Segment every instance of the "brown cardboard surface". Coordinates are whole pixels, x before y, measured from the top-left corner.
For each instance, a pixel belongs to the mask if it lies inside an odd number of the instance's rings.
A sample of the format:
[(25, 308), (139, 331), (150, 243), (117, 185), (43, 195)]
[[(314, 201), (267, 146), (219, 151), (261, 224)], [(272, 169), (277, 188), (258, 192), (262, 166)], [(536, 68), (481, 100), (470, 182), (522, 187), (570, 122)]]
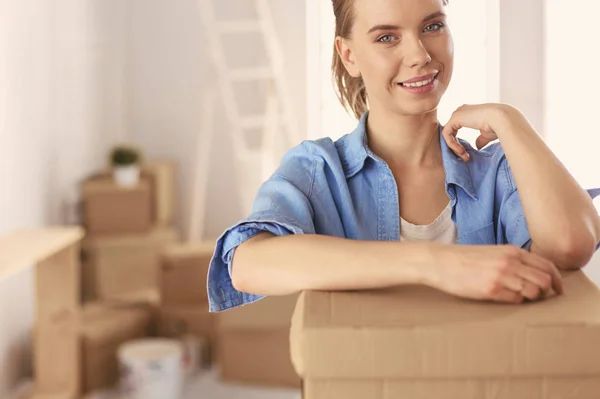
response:
[(289, 352), (289, 328), (279, 328), (267, 330), (246, 329), (219, 331), (217, 343), (217, 359), (221, 380), (254, 385), (261, 385), (300, 388), (300, 379), (292, 367)]
[(298, 299), (298, 295), (289, 295), (287, 296), (279, 296), (267, 297), (256, 302), (248, 305), (223, 312), (217, 314), (218, 318), (217, 327), (219, 331), (223, 330), (242, 329), (259, 329), (263, 330), (267, 329), (289, 327), (291, 324), (291, 319), (296, 303)]
[(36, 391), (19, 396), (17, 399), (77, 399), (80, 397), (76, 394), (67, 392), (51, 392), (53, 393), (35, 392)]
[(69, 247), (79, 244), (84, 235), (84, 230), (78, 226), (56, 226), (33, 229), (19, 230), (6, 236), (0, 237), (0, 281), (24, 269), (28, 268), (52, 257), (59, 252)]
[(304, 383), (304, 389), (303, 399), (423, 399), (573, 399), (597, 399), (600, 392), (600, 377), (574, 377), (570, 378), (475, 379), (445, 380), (413, 380), (395, 381), (359, 380), (344, 381), (320, 380), (315, 381), (309, 380)]
[(79, 314), (64, 313), (51, 320), (47, 319), (35, 325), (33, 333), (33, 366), (35, 379), (36, 393), (54, 393), (77, 394), (81, 392), (80, 376), (81, 372), (81, 358), (80, 354), (81, 344), (79, 337)]
[(199, 306), (208, 307), (207, 288), (207, 277), (209, 264), (213, 254), (215, 244), (214, 240), (195, 243), (181, 243), (170, 245), (163, 251), (160, 282), (161, 290), (161, 299), (164, 306)]
[[(154, 224), (160, 226), (168, 226), (174, 223), (176, 209), (177, 195), (176, 196), (177, 188), (177, 166), (174, 162), (167, 160), (151, 160), (144, 162), (141, 166), (141, 176), (150, 183), (152, 195), (152, 219)], [(96, 175), (99, 177), (110, 178), (112, 174), (112, 170), (108, 168)]]
[(152, 225), (152, 201), (151, 182), (146, 178), (141, 178), (139, 183), (133, 187), (121, 187), (114, 183), (112, 177), (94, 177), (85, 181), (82, 188), (83, 194), (84, 226), (90, 234), (140, 233), (148, 231)]
[(86, 299), (110, 299), (137, 292), (159, 290), (159, 280), (160, 254), (165, 246), (178, 241), (179, 235), (174, 228), (156, 228), (147, 233), (122, 235), (94, 235), (86, 237), (82, 243), (84, 254), (83, 271), (84, 295)]
[(177, 338), (183, 335), (188, 334), (197, 335), (203, 337), (207, 337), (212, 340), (215, 335), (215, 315), (208, 312), (208, 307), (162, 307), (158, 309), (157, 320), (157, 331), (160, 336), (172, 338)]
[(168, 226), (174, 223), (176, 204), (177, 199), (176, 194), (177, 190), (176, 186), (177, 182), (176, 175), (177, 168), (174, 162), (157, 160), (155, 161), (147, 162), (142, 165), (142, 176), (148, 177), (151, 183), (153, 195), (153, 219), (155, 224), (161, 226)]
[(81, 272), (79, 256), (80, 252), (80, 242), (71, 245), (57, 252), (45, 259), (40, 261), (36, 266), (35, 272), (36, 306), (36, 322), (41, 323), (51, 322), (56, 318), (66, 313), (76, 314), (79, 310), (81, 289)]
[(293, 319), (291, 335), (293, 361), (297, 371), (307, 380), (339, 380), (376, 379), (381, 381), (391, 379), (422, 379), (543, 378), (545, 382), (572, 377), (600, 377), (600, 291), (581, 271), (565, 273), (565, 295), (551, 298), (541, 302), (518, 305), (492, 304), (459, 299), (425, 287), (400, 287), (396, 289), (364, 292), (306, 292), (301, 295)]
[(152, 315), (150, 310), (147, 306), (133, 304), (116, 306), (115, 304), (105, 305), (101, 303), (93, 303), (85, 306), (82, 316), (82, 324), (80, 330), (82, 338), (83, 384), (84, 392), (113, 387), (118, 381), (119, 371), (117, 353), (119, 345), (130, 340), (150, 336), (152, 321)]

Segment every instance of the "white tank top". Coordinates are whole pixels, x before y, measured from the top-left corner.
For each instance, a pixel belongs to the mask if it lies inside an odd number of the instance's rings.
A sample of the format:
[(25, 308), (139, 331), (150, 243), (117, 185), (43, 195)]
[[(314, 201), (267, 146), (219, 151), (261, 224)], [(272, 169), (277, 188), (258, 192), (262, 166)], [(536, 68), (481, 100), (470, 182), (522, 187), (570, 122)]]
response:
[(416, 242), (421, 241), (432, 242), (436, 242), (444, 244), (456, 244), (458, 232), (456, 226), (452, 220), (452, 207), (450, 202), (447, 207), (442, 212), (430, 225), (415, 225), (408, 222), (401, 218), (400, 239), (401, 242)]

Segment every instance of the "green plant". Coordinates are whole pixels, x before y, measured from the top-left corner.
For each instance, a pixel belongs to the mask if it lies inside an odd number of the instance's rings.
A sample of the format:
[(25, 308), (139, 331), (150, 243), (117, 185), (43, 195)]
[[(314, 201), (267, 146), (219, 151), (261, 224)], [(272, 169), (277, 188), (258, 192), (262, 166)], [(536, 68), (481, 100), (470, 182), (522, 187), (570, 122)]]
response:
[(128, 166), (137, 164), (141, 162), (142, 156), (141, 151), (134, 146), (126, 145), (119, 145), (114, 147), (111, 151), (110, 156), (110, 161), (113, 166)]

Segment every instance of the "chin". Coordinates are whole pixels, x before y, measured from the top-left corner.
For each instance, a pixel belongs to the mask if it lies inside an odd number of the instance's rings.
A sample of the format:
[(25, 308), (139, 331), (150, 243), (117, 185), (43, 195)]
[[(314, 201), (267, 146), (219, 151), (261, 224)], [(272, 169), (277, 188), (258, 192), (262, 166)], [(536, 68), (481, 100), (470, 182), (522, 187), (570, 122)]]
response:
[(408, 115), (415, 116), (424, 115), (436, 111), (438, 107), (440, 102), (440, 98), (433, 98), (429, 99), (423, 99), (420, 101), (408, 101), (396, 102), (395, 107), (395, 111), (400, 113), (404, 115)]

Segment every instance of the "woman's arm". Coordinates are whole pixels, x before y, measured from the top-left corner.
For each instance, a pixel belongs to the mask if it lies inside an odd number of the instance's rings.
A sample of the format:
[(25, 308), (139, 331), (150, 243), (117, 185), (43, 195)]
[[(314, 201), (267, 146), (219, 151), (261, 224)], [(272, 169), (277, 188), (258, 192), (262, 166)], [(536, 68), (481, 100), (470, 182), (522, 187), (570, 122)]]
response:
[(514, 177), (532, 239), (531, 251), (539, 254), (554, 262), (558, 267), (570, 269), (583, 267), (590, 261), (600, 237), (600, 220), (591, 198), (580, 186), (542, 140), (524, 116), (517, 110), (509, 106), (499, 107), (498, 117), (493, 119), (491, 127), (499, 138)]
[(600, 220), (591, 198), (579, 185), (541, 139), (527, 120), (517, 109), (505, 104), (481, 104), (477, 105), (463, 105), (455, 111), (444, 128), (442, 133), (450, 148), (468, 163), (469, 159), (468, 153), (454, 137), (463, 126), (479, 130), (481, 135), (477, 139), (476, 144), (479, 149), (495, 139), (500, 140), (515, 181), (533, 244), (530, 250), (548, 259), (561, 268), (574, 269), (582, 267), (588, 263), (592, 256), (600, 239)]
[(552, 288), (558, 293), (562, 293), (562, 280), (555, 266), (550, 262), (537, 255), (512, 246), (481, 246), (447, 245), (428, 242), (414, 243), (374, 241), (364, 241), (310, 234), (275, 236), (269, 233), (261, 233), (240, 245), (234, 253), (231, 272), (233, 285), (239, 291), (257, 295), (286, 295), (305, 290), (324, 290), (328, 291), (373, 289), (415, 284), (424, 284), (457, 296), (473, 299), (520, 303), (525, 298), (536, 300)]
[(232, 284), (238, 291), (259, 295), (285, 295), (305, 290), (346, 290), (373, 289), (408, 284), (419, 284), (425, 281), (431, 265), (435, 263), (434, 255), (427, 245), (419, 244), (403, 244), (400, 252), (398, 243), (378, 241), (353, 240), (314, 234), (284, 236), (280, 237), (267, 233), (262, 233), (250, 239), (236, 249), (232, 263)]

